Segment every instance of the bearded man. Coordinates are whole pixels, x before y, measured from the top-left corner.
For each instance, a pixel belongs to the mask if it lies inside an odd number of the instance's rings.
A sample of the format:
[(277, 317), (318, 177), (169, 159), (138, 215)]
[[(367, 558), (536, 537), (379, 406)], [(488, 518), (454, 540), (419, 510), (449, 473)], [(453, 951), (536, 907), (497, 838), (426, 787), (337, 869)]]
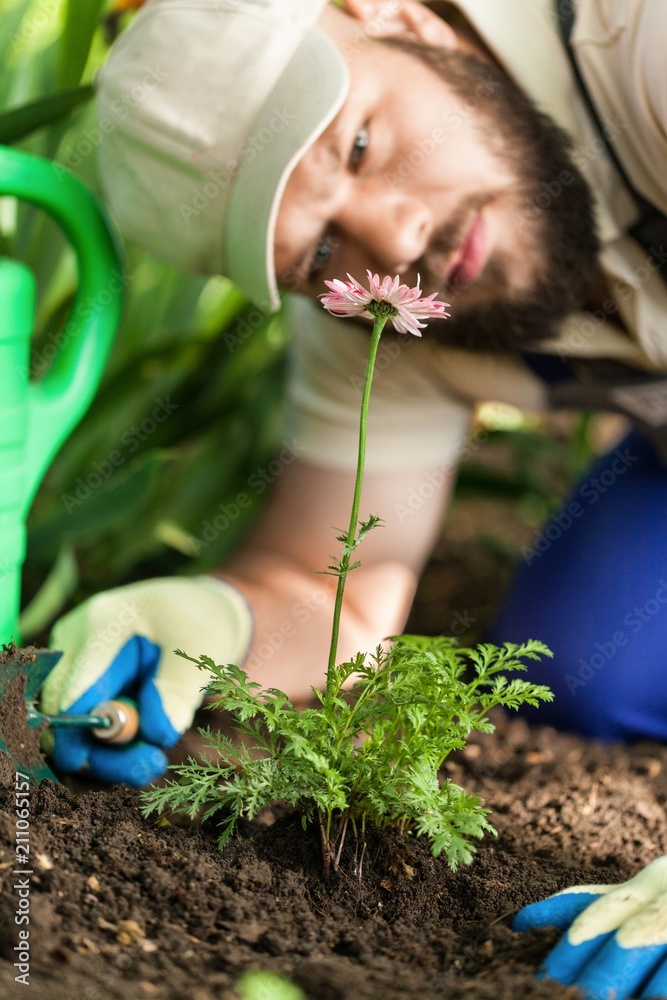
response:
[[(86, 767), (104, 779), (144, 785), (164, 770), (168, 748), (190, 724), (201, 697), (202, 674), (172, 653), (175, 648), (204, 650), (218, 662), (243, 662), (251, 678), (300, 699), (323, 680), (333, 593), (312, 571), (326, 566), (332, 545), (330, 525), (346, 523), (353, 486), (360, 391), (369, 329), (327, 316), (316, 302), (326, 280), (369, 270), (442, 294), (451, 304), (452, 319), (430, 324), (427, 337), (386, 340), (374, 387), (362, 511), (379, 511), (386, 524), (365, 541), (361, 567), (349, 579), (339, 647), (342, 659), (401, 631), (422, 569), (439, 531), (476, 401), (496, 400), (534, 411), (565, 404), (616, 409), (631, 415), (637, 429), (589, 472), (543, 537), (551, 541), (530, 554), (495, 632), (500, 640), (542, 639), (555, 651), (554, 665), (534, 676), (554, 689), (554, 702), (533, 715), (535, 721), (605, 739), (667, 738), (666, 614), (667, 476), (663, 467), (667, 352), (665, 250), (636, 224), (667, 212), (667, 6), (660, 0), (577, 0), (488, 0), (424, 4), (411, 0), (346, 0), (340, 7), (320, 0), (151, 0), (115, 45), (98, 81), (102, 178), (110, 207), (123, 234), (185, 271), (224, 274), (267, 312), (283, 306), (294, 337), (287, 420), (298, 457), (278, 476), (267, 508), (245, 546), (216, 577), (150, 580), (99, 595), (57, 623), (52, 645), (65, 651), (44, 692), (46, 710), (87, 711), (101, 699), (132, 688), (141, 714), (141, 741), (128, 748), (101, 747), (74, 731), (56, 734), (55, 763), (67, 771)], [(572, 18), (571, 58), (560, 36)], [(578, 893), (579, 910), (590, 902), (590, 893)], [(649, 931), (640, 944), (663, 943)]]

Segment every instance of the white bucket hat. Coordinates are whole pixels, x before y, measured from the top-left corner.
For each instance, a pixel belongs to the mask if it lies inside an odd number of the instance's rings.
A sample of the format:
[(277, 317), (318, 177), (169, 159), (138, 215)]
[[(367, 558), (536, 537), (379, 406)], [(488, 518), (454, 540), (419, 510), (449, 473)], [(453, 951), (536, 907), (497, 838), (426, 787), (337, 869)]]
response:
[(280, 307), (272, 248), (280, 199), (293, 168), (342, 107), (350, 83), (342, 53), (315, 25), (328, 0), (151, 0), (115, 44), (96, 81), (100, 132), (100, 174), (109, 206), (123, 235), (184, 271), (226, 275), (253, 301), (270, 312)]

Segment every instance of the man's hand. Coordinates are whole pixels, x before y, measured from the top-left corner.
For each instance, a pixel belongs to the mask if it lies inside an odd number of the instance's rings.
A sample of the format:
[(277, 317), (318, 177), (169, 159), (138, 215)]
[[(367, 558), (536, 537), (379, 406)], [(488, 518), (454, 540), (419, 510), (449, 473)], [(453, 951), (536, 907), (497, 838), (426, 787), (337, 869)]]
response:
[(98, 779), (141, 787), (156, 779), (168, 765), (162, 748), (173, 746), (191, 723), (209, 678), (199, 667), (173, 652), (180, 648), (194, 657), (204, 653), (219, 663), (242, 663), (251, 641), (252, 617), (245, 599), (235, 588), (220, 580), (203, 576), (192, 578), (154, 579), (108, 591), (92, 598), (56, 623), (51, 638), (52, 649), (64, 651), (62, 658), (47, 679), (41, 694), (41, 710), (49, 714), (90, 712), (98, 703), (126, 694), (136, 700), (140, 718), (139, 739), (126, 747), (103, 745), (83, 729), (54, 729), (53, 755), (56, 766), (64, 771), (77, 771), (85, 767)]
[(568, 931), (547, 958), (541, 977), (549, 977), (567, 985), (575, 984), (584, 990), (587, 1000), (624, 1000), (635, 996), (643, 999), (667, 997), (667, 855), (651, 863), (632, 879), (619, 885), (590, 885), (571, 888), (519, 910), (514, 922), (514, 930), (523, 931), (536, 927), (551, 925)]

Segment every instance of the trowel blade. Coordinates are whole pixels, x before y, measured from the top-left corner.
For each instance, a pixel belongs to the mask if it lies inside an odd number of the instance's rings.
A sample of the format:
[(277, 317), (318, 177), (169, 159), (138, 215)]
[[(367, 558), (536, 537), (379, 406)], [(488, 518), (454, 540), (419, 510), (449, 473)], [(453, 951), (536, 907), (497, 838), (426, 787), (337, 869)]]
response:
[[(28, 727), (28, 704), (36, 701), (40, 689), (49, 673), (59, 660), (62, 654), (56, 651), (31, 649), (23, 650), (11, 645), (2, 647), (0, 654), (0, 749), (17, 773), (25, 775), (32, 784), (38, 784), (44, 779), (58, 780), (46, 763), (39, 747), (39, 732)], [(2, 771), (4, 778), (7, 768), (3, 766)]]

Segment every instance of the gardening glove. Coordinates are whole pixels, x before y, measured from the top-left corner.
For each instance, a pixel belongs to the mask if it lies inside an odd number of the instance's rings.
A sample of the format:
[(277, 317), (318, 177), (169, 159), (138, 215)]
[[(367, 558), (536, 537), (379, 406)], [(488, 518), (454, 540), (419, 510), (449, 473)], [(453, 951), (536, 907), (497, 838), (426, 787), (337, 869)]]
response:
[(544, 900), (524, 907), (515, 918), (514, 929), (520, 931), (550, 925), (568, 931), (547, 957), (540, 979), (548, 977), (567, 985), (576, 985), (583, 990), (587, 1000), (622, 1000), (635, 996), (643, 999), (667, 997), (667, 855), (651, 863), (632, 879), (619, 885), (592, 885), (572, 887)]
[(192, 721), (211, 675), (174, 652), (177, 648), (195, 656), (204, 653), (218, 663), (243, 663), (252, 635), (252, 615), (247, 602), (233, 586), (214, 577), (201, 576), (192, 578), (158, 578), (110, 590), (88, 600), (56, 623), (51, 638), (51, 648), (64, 651), (61, 659), (46, 680), (41, 693), (41, 710), (48, 714), (89, 712), (101, 702), (126, 695), (136, 701), (140, 720), (138, 739), (126, 746), (103, 745), (84, 729), (53, 729), (52, 755), (57, 768), (70, 772), (86, 768), (98, 779), (141, 787), (160, 777), (168, 765), (163, 749), (173, 746)]

